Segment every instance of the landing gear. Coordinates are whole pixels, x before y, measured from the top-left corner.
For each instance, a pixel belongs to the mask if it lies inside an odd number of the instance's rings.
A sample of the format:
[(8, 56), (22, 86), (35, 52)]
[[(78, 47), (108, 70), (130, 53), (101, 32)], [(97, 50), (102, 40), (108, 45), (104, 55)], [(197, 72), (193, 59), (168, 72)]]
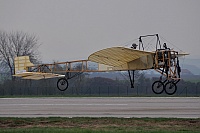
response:
[(162, 94), (164, 90), (165, 92), (165, 93), (169, 95), (173, 95), (177, 90), (177, 85), (176, 84), (177, 82), (170, 81), (166, 82), (166, 80), (163, 82), (159, 80), (160, 81), (155, 81), (152, 85), (152, 91), (156, 94)]
[(68, 86), (68, 80), (73, 78), (83, 73), (84, 72), (79, 72), (72, 74), (74, 72), (66, 72), (65, 77), (63, 78), (58, 79), (57, 83), (57, 87), (60, 91), (64, 91), (67, 90)]
[(57, 88), (61, 91), (65, 91), (68, 87), (68, 82), (66, 78), (62, 78), (58, 80), (57, 83)]
[(162, 81), (155, 81), (152, 85), (152, 90), (155, 94), (159, 94), (163, 93), (164, 89), (165, 91), (164, 85)]
[(132, 70), (132, 77), (131, 75), (131, 71), (129, 69), (128, 71), (129, 77), (131, 85), (131, 88), (134, 88), (134, 74), (135, 70)]
[(173, 81), (170, 81), (166, 83), (165, 86), (165, 90), (166, 94), (171, 95), (173, 95), (177, 90), (176, 82), (175, 84)]

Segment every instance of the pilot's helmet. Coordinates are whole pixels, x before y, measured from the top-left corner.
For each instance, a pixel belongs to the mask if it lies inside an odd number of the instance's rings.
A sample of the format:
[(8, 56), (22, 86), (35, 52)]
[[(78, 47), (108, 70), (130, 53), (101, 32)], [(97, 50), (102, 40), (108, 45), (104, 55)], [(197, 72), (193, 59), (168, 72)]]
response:
[(133, 43), (131, 47), (131, 48), (136, 49), (138, 45), (134, 43)]
[(163, 48), (167, 49), (167, 46), (165, 42), (163, 45)]

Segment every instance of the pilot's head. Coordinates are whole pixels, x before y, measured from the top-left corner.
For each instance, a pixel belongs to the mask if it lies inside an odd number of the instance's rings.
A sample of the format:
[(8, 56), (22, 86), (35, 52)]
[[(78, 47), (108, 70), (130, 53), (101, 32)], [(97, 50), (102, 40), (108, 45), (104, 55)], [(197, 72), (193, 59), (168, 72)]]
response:
[(134, 43), (133, 43), (131, 47), (131, 48), (136, 49), (138, 45)]
[(167, 49), (167, 46), (165, 42), (163, 45), (163, 48)]

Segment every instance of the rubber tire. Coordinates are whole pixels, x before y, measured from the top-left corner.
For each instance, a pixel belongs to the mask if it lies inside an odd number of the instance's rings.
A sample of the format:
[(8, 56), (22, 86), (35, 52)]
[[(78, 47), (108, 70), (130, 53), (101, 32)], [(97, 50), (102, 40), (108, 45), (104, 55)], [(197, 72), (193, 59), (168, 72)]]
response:
[[(175, 83), (170, 81), (166, 83), (165, 86), (165, 90), (166, 94), (171, 95), (172, 95), (177, 91), (177, 87)], [(171, 89), (175, 89), (171, 92), (169, 90)], [(170, 88), (171, 87), (173, 88)]]
[[(58, 80), (57, 83), (57, 88), (61, 91), (65, 91), (68, 87), (68, 82), (66, 78), (62, 78)], [(62, 88), (60, 87), (63, 86)]]
[[(164, 90), (165, 90), (164, 85), (162, 81), (156, 81), (152, 84), (152, 90), (155, 94), (160, 94), (163, 93)], [(158, 88), (158, 85), (161, 85), (159, 88), (161, 88), (161, 90), (160, 91), (156, 91), (157, 88)], [(157, 87), (155, 88), (155, 87)], [(162, 88), (161, 87), (162, 87)]]

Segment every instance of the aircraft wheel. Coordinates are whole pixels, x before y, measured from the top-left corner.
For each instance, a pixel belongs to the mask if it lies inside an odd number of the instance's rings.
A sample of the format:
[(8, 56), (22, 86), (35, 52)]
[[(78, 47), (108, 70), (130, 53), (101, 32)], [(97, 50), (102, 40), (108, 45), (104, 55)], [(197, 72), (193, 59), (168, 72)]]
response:
[(61, 91), (65, 91), (68, 87), (68, 82), (66, 78), (62, 78), (58, 80), (57, 83), (57, 88)]
[(164, 90), (164, 85), (162, 81), (155, 81), (152, 85), (152, 91), (156, 94), (161, 94)]
[(168, 95), (172, 95), (177, 91), (177, 87), (175, 83), (171, 81), (170, 81), (166, 83), (165, 86), (165, 91)]

